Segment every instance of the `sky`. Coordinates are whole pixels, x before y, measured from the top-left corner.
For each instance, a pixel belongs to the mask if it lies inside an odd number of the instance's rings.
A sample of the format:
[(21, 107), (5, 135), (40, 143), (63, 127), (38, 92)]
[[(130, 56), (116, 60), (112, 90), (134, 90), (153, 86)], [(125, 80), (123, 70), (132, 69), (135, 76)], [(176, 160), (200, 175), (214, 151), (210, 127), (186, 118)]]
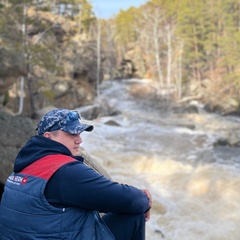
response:
[(90, 1), (93, 6), (93, 10), (95, 14), (98, 18), (102, 18), (107, 19), (115, 15), (121, 10), (126, 10), (132, 6), (137, 7), (147, 2), (147, 0), (90, 0)]

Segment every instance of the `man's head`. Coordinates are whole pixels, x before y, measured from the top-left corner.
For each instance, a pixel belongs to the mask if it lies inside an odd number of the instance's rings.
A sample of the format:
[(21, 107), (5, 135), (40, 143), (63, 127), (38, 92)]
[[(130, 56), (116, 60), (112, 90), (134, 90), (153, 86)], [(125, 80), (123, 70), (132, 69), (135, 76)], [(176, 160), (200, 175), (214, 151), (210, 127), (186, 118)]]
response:
[(51, 139), (60, 143), (66, 146), (70, 151), (73, 155), (77, 155), (79, 151), (79, 146), (82, 142), (82, 137), (81, 139), (80, 133), (84, 131), (92, 131), (94, 126), (85, 124), (81, 122), (81, 118), (78, 112), (66, 109), (60, 108), (62, 109), (55, 109), (45, 114), (40, 121), (37, 128), (38, 135), (42, 135), (47, 138)]
[(79, 134), (84, 131), (90, 131), (94, 130), (92, 125), (88, 125), (81, 122), (81, 118), (80, 114), (76, 111), (74, 111), (62, 108), (58, 108), (60, 109), (55, 109), (50, 111), (43, 116), (38, 124), (37, 131), (38, 135), (42, 135), (46, 132), (50, 132), (54, 131), (59, 130), (72, 134)]

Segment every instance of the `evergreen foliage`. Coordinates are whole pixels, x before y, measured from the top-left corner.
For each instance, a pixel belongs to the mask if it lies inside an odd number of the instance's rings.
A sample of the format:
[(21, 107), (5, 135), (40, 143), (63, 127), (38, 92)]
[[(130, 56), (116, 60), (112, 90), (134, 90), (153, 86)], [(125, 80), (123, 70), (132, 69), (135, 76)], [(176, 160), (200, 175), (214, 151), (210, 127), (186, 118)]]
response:
[[(97, 72), (97, 54), (101, 54), (102, 58), (101, 64), (101, 74), (107, 78), (122, 77), (118, 70), (123, 61), (131, 61), (134, 65), (135, 77), (152, 77), (158, 84), (160, 93), (165, 89), (175, 89), (177, 99), (182, 98), (184, 93), (181, 87), (196, 84), (200, 89), (203, 85), (206, 89), (196, 96), (207, 103), (216, 104), (220, 101), (228, 101), (233, 98), (240, 104), (240, 66), (239, 62), (240, 56), (240, 0), (150, 0), (145, 4), (137, 8), (132, 7), (127, 10), (122, 10), (111, 19), (107, 20), (96, 19), (93, 12), (91, 2), (87, 0), (62, 0), (58, 1), (42, 0), (25, 0), (20, 2), (15, 0), (9, 0), (0, 2), (0, 40), (2, 48), (10, 49), (19, 53), (23, 53), (25, 70), (37, 81), (45, 76), (51, 79), (58, 76), (69, 76), (69, 65), (73, 60), (89, 57), (94, 68)], [(75, 52), (79, 55), (72, 58), (69, 54), (74, 52), (71, 47), (67, 52), (69, 46), (76, 46)], [(97, 44), (100, 44), (101, 50), (97, 53)], [(89, 46), (85, 49), (77, 49), (81, 46)], [(68, 24), (68, 29), (64, 28), (64, 23)], [(97, 75), (91, 71), (92, 78)], [(92, 54), (85, 54), (88, 49)], [(77, 69), (81, 68), (74, 63)], [(101, 38), (98, 38), (100, 32)]]
[[(240, 75), (240, 67), (239, 63), (240, 55), (240, 17), (239, 13), (240, 7), (240, 2), (237, 0), (231, 0), (227, 1), (223, 0), (170, 0), (151, 0), (134, 13), (126, 11), (118, 15), (115, 19), (118, 31), (121, 35), (120, 39), (124, 39), (130, 47), (136, 45), (141, 48), (142, 53), (142, 57), (145, 61), (147, 71), (150, 71), (155, 80), (160, 82), (160, 90), (164, 86), (169, 87), (173, 85), (179, 89), (179, 81), (189, 85), (195, 83), (200, 87), (205, 85), (204, 93), (200, 94), (200, 98), (207, 103), (214, 104), (225, 101), (229, 101), (233, 98), (240, 104), (240, 91), (239, 87)], [(128, 38), (126, 32), (129, 28), (138, 33), (137, 38)], [(124, 25), (121, 17), (124, 13), (125, 24)], [(132, 21), (127, 22), (128, 19), (132, 19)], [(131, 24), (132, 28), (127, 25)], [(180, 93), (177, 97), (181, 97)]]

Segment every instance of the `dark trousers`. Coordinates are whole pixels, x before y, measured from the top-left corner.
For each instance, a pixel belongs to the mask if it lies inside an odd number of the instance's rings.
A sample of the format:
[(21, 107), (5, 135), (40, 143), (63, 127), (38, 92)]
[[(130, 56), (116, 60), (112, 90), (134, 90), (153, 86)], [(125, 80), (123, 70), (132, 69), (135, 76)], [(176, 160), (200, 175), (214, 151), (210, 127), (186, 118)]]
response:
[(145, 240), (145, 218), (144, 214), (130, 214), (126, 215), (122, 214), (117, 214), (107, 213), (109, 214), (105, 214), (102, 218), (114, 236), (116, 240)]

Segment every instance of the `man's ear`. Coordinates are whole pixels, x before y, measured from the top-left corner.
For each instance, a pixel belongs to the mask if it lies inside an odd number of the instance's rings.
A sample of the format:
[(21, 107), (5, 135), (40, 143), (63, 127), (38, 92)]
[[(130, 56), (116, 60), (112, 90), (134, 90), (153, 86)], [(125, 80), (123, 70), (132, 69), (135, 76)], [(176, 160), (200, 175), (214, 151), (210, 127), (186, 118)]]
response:
[(45, 137), (51, 139), (51, 135), (50, 132), (46, 132), (42, 135)]

